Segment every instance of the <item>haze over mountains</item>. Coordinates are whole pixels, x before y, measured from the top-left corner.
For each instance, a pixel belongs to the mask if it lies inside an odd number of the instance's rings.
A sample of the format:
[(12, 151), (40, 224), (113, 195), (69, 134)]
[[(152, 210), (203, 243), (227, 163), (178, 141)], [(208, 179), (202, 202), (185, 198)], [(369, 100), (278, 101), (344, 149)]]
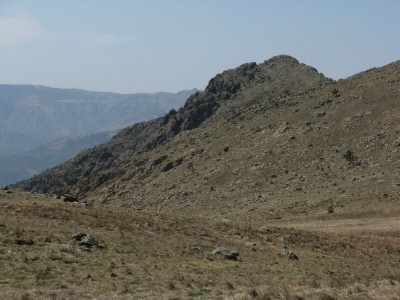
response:
[(61, 163), (86, 148), (105, 142), (118, 130), (132, 124), (157, 117), (167, 112), (172, 108), (177, 108), (183, 105), (184, 101), (197, 90), (183, 91), (177, 93), (133, 94), (121, 94), (89, 91), (73, 89), (58, 89), (40, 86), (22, 85), (0, 85), (0, 184), (11, 183), (31, 176), (45, 169)]
[(23, 189), (48, 193), (70, 193), (94, 203), (164, 211), (182, 210), (186, 211), (230, 215), (249, 213), (265, 217), (278, 216), (285, 210), (308, 211), (318, 206), (333, 203), (344, 206), (356, 203), (372, 206), (375, 200), (391, 201), (400, 195), (399, 184), (399, 115), (400, 61), (381, 68), (369, 70), (337, 82), (325, 77), (312, 67), (307, 66), (288, 56), (277, 56), (260, 64), (250, 63), (224, 72), (211, 79), (205, 91), (192, 95), (183, 107), (162, 117), (126, 128), (105, 144), (81, 153), (72, 160), (20, 184)]
[(0, 157), (0, 184), (11, 184), (21, 180), (26, 179), (38, 174), (42, 171), (62, 163), (73, 157), (81, 151), (103, 143), (109, 140), (116, 132), (102, 132), (100, 133), (92, 134), (81, 137), (71, 137), (61, 138), (36, 147), (23, 153), (9, 156)]

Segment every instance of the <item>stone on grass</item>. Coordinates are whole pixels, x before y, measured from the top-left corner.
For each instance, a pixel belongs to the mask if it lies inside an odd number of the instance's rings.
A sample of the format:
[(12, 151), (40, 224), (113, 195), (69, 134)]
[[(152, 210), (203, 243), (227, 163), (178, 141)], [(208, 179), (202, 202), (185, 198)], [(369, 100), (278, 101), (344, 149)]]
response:
[(79, 245), (84, 246), (87, 248), (91, 248), (94, 246), (95, 246), (99, 247), (99, 243), (97, 239), (94, 237), (88, 234), (84, 233), (79, 233), (73, 236), (73, 238), (79, 242)]
[(237, 260), (239, 255), (239, 253), (238, 251), (223, 247), (218, 247), (211, 253), (215, 255), (217, 254), (222, 256), (226, 259)]
[(64, 202), (78, 202), (77, 198), (69, 194), (65, 194), (59, 198)]
[(283, 249), (281, 253), (280, 254), (281, 256), (286, 257), (289, 259), (294, 260), (299, 260), (298, 256), (294, 253), (290, 251), (287, 249)]

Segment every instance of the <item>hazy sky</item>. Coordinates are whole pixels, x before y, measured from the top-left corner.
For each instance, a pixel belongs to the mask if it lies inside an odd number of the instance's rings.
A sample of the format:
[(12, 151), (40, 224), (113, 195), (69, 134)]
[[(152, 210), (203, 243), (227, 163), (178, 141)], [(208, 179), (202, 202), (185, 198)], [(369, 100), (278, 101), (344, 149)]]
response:
[(76, 88), (127, 93), (138, 92), (175, 91), (194, 88), (203, 89), (211, 77), (224, 70), (251, 61), (259, 63), (277, 54), (288, 54), (307, 64), (311, 65), (327, 76), (336, 79), (345, 77), (372, 67), (377, 67), (400, 59), (400, 0), (371, 1), (367, 0), (212, 0), (0, 0), (0, 83), (26, 84), (37, 84), (55, 87)]

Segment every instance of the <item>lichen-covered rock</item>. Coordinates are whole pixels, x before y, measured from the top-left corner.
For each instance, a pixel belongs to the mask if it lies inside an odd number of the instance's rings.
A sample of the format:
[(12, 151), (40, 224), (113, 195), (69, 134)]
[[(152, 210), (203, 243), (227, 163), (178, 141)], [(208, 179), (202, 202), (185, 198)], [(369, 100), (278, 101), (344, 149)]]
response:
[(94, 237), (88, 234), (84, 233), (79, 233), (73, 236), (73, 238), (79, 242), (79, 245), (84, 246), (89, 249), (95, 246), (99, 247), (99, 243), (97, 239)]
[(287, 249), (283, 249), (281, 253), (279, 254), (282, 256), (292, 260), (299, 260), (299, 258), (296, 254), (292, 252)]

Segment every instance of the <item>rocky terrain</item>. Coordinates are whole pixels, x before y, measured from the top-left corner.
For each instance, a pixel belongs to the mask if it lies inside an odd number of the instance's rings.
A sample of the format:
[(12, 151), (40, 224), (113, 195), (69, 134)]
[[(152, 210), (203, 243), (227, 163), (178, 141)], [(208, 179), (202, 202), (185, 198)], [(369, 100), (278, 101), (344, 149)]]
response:
[(400, 138), (400, 61), (366, 71), (336, 82), (289, 56), (277, 56), (260, 64), (250, 63), (222, 73), (211, 79), (206, 89), (191, 96), (183, 107), (151, 121), (136, 124), (121, 131), (108, 142), (82, 153), (66, 163), (0, 192), (0, 257), (5, 263), (0, 275), (0, 295), (19, 298), (126, 299), (400, 299), (400, 220), (400, 169), (399, 160)]
[[(331, 81), (313, 69), (301, 64), (291, 57), (282, 56), (273, 59), (259, 66), (254, 63), (242, 65), (237, 69), (227, 71), (212, 79), (204, 92), (199, 92), (191, 96), (182, 108), (177, 111), (173, 110), (163, 117), (147, 122), (136, 124), (123, 130), (108, 143), (101, 146), (90, 152), (82, 153), (69, 163), (53, 170), (33, 180), (40, 180), (44, 185), (37, 185), (31, 181), (37, 190), (44, 192), (53, 191), (66, 185), (66, 182), (74, 183), (81, 179), (97, 174), (102, 171), (108, 172), (118, 166), (124, 166), (125, 162), (129, 163), (139, 155), (150, 152), (179, 134), (185, 132), (191, 132), (206, 121), (218, 111), (219, 119), (224, 117), (228, 105), (232, 106), (230, 110), (236, 109), (240, 111), (246, 108), (255, 99), (246, 97), (239, 99), (237, 94), (253, 90), (267, 99), (274, 99), (274, 94), (279, 96), (294, 90), (326, 84)], [(45, 179), (48, 175), (53, 179), (49, 182)], [(277, 61), (279, 67), (274, 67)], [(211, 121), (211, 126), (216, 122)]]
[(400, 189), (398, 160), (399, 156), (399, 109), (400, 63), (396, 62), (381, 68), (369, 70), (336, 83), (309, 67), (288, 56), (278, 56), (258, 65), (254, 63), (246, 64), (218, 75), (211, 80), (205, 91), (191, 96), (183, 108), (151, 121), (137, 124), (122, 131), (109, 142), (79, 155), (67, 163), (22, 183), (18, 187), (28, 190), (46, 193), (69, 193), (91, 203), (161, 211), (187, 211), (216, 217), (241, 215), (251, 218), (278, 218), (287, 212), (309, 214), (319, 207), (333, 206), (337, 209), (351, 213), (352, 207), (360, 213), (369, 205), (379, 210), (378, 201), (397, 206)]

